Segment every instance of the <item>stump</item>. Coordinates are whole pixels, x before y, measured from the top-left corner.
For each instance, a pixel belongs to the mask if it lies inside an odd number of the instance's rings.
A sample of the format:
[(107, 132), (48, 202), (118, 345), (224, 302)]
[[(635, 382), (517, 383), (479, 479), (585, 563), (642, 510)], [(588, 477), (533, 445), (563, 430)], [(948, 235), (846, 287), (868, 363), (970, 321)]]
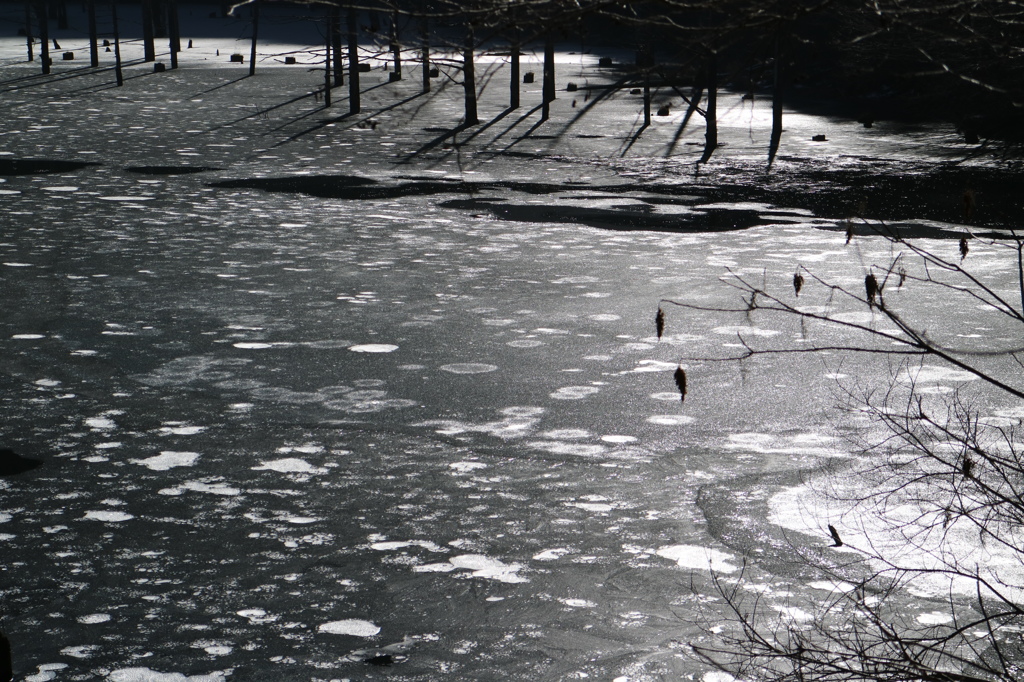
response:
[(165, 72), (166, 68), (164, 63), (156, 62), (153, 69), (154, 73), (160, 73)]
[(74, 60), (74, 52), (69, 51), (62, 53), (62, 58), (65, 62), (66, 61)]
[(566, 91), (570, 92), (574, 92), (578, 90), (578, 86), (576, 83), (570, 82), (569, 82), (566, 87)]
[(296, 58), (293, 56), (286, 56), (285, 59), (285, 64), (296, 64)]
[(230, 62), (235, 63), (244, 63), (244, 55), (236, 53), (230, 56)]
[(612, 58), (608, 57), (601, 57), (598, 62), (599, 67), (609, 67), (613, 66)]
[(535, 77), (534, 72), (526, 72), (523, 77), (523, 83), (526, 84), (534, 83)]

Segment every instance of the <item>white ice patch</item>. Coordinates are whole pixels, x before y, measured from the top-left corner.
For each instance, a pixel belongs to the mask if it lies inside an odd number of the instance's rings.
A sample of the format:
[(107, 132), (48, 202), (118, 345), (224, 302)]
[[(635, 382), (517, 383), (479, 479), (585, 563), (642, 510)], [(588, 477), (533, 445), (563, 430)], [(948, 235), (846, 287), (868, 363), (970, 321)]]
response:
[(919, 368), (903, 368), (897, 376), (898, 381), (917, 384), (928, 383), (963, 382), (977, 380), (978, 376), (972, 373), (947, 367), (931, 365), (925, 365)]
[[(821, 492), (806, 484), (781, 491), (770, 498), (768, 521), (781, 527), (817, 536), (825, 543), (831, 537), (826, 524), (835, 525), (845, 545), (832, 551), (865, 552), (866, 560), (881, 571), (898, 564), (905, 571), (919, 571), (907, 585), (907, 592), (919, 596), (943, 599), (951, 593), (974, 596), (980, 583), (967, 577), (949, 575), (943, 571), (951, 564), (978, 568), (981, 578), (999, 585), (1001, 593), (1010, 599), (1019, 599), (1024, 593), (1024, 568), (1020, 564), (1016, 552), (1004, 550), (1001, 545), (981, 544), (973, 521), (953, 521), (939, 533), (924, 533), (922, 524), (935, 521), (936, 513), (909, 499), (900, 504), (898, 498), (891, 497), (884, 517), (870, 510), (866, 514), (852, 503)], [(870, 492), (860, 487), (858, 476), (846, 476), (839, 481), (851, 487), (836, 493), (859, 500)], [(1010, 547), (1019, 546), (1022, 540), (1021, 533), (1008, 533), (1002, 540)]]
[(449, 467), (459, 474), (467, 474), (475, 470), (487, 468), (486, 464), (480, 462), (466, 461), (461, 461), (449, 464)]
[(768, 337), (780, 334), (781, 332), (774, 330), (769, 330), (751, 326), (734, 325), (717, 327), (712, 330), (715, 333), (719, 334), (737, 336), (735, 335), (745, 336)]
[(242, 490), (230, 486), (225, 483), (208, 483), (200, 481), (190, 481), (176, 487), (158, 490), (158, 494), (172, 496), (182, 495), (185, 491), (190, 491), (227, 496), (236, 496), (240, 494)]
[(620, 320), (622, 318), (616, 314), (594, 314), (588, 316), (588, 318), (595, 321), (604, 322), (608, 322)]
[(206, 430), (206, 427), (189, 425), (170, 425), (161, 427), (159, 430), (160, 435), (168, 436), (173, 435), (195, 435)]
[(447, 372), (455, 374), (476, 374), (492, 372), (497, 370), (498, 366), (490, 364), (480, 363), (458, 363), (454, 364), (441, 365), (440, 369)]
[(857, 587), (856, 585), (843, 581), (814, 581), (807, 584), (810, 588), (832, 592), (839, 592), (846, 593), (854, 591)]
[(586, 444), (544, 441), (532, 441), (527, 443), (527, 445), (536, 449), (558, 455), (569, 455), (587, 457), (592, 457), (600, 455), (608, 451), (606, 446), (591, 444)]
[[(838, 313), (830, 316), (832, 319), (852, 324), (867, 325), (871, 323), (874, 318), (874, 314), (870, 312), (847, 312), (843, 313)], [(820, 311), (827, 316), (828, 316), (826, 311)]]
[(236, 342), (232, 344), (233, 347), (241, 349), (250, 349), (257, 350), (273, 348), (287, 348), (295, 346), (296, 344), (292, 342), (276, 342), (254, 341), (252, 342)]
[(264, 624), (277, 621), (279, 616), (268, 614), (264, 609), (256, 608), (252, 609), (247, 609), (236, 611), (237, 615), (247, 618), (252, 624)]
[(588, 600), (580, 599), (568, 598), (566, 599), (558, 599), (559, 602), (571, 608), (593, 608), (598, 607), (596, 603)]
[(483, 555), (471, 554), (454, 557), (448, 562), (437, 564), (430, 564), (413, 567), (414, 572), (449, 572), (462, 569), (469, 570), (472, 577), (495, 580), (506, 583), (524, 583), (529, 581), (518, 575), (518, 571), (522, 570), (523, 566), (517, 563), (507, 564)]
[(557, 389), (554, 393), (549, 394), (551, 398), (561, 400), (580, 400), (599, 392), (599, 388), (592, 386), (569, 386)]
[[(682, 415), (653, 415), (648, 417), (647, 421), (652, 424), (668, 426), (678, 426), (692, 423), (694, 418)], [(678, 394), (672, 394), (673, 399), (678, 399)]]
[(542, 432), (542, 437), (560, 440), (574, 440), (587, 439), (591, 437), (591, 433), (583, 429), (556, 429)]
[(5, 512), (0, 512), (0, 523), (5, 523), (11, 521), (13, 517), (12, 514)]
[(313, 474), (322, 474), (327, 472), (327, 469), (314, 466), (302, 459), (296, 458), (285, 458), (281, 459), (267, 461), (261, 460), (260, 466), (252, 467), (252, 470), (268, 470), (280, 473)]
[(61, 649), (60, 653), (68, 657), (83, 659), (91, 656), (101, 648), (96, 645), (80, 645), (78, 646), (72, 646)]
[(571, 550), (564, 548), (555, 548), (546, 550), (534, 555), (531, 559), (538, 561), (553, 561), (561, 558), (561, 557), (571, 553)]
[(685, 568), (710, 570), (718, 572), (732, 573), (738, 570), (737, 566), (729, 562), (735, 559), (733, 555), (703, 546), (691, 545), (661, 546), (655, 553), (659, 556), (676, 562), (679, 567)]
[(776, 606), (775, 609), (783, 616), (792, 621), (803, 622), (807, 622), (813, 620), (813, 615), (805, 610), (797, 607), (787, 606)]
[(400, 346), (389, 344), (361, 344), (357, 345), (349, 346), (348, 350), (360, 353), (389, 353), (398, 350)]
[(41, 664), (37, 666), (37, 673), (28, 675), (24, 678), (24, 682), (48, 682), (57, 679), (57, 671), (66, 669), (68, 666), (62, 663), (52, 663), (50, 664)]
[(211, 646), (202, 647), (206, 653), (212, 656), (219, 656), (228, 655), (233, 652), (233, 647), (225, 645), (211, 645)]
[(931, 612), (916, 615), (916, 620), (923, 625), (930, 626), (937, 626), (953, 622), (952, 614), (940, 612)]
[(546, 344), (538, 340), (532, 339), (524, 339), (520, 340), (515, 340), (507, 342), (506, 345), (518, 348), (532, 348), (541, 346)]
[(708, 671), (710, 672), (705, 672), (701, 679), (701, 682), (736, 682), (736, 678), (730, 674), (722, 671)]
[(618, 444), (632, 443), (638, 441), (637, 437), (625, 435), (613, 435), (602, 435), (601, 440), (605, 442)]
[(440, 553), (446, 552), (449, 550), (429, 541), (411, 540), (413, 541), (389, 541), (377, 542), (370, 545), (371, 548), (378, 551), (391, 551), (408, 547), (421, 547), (431, 552)]
[(162, 451), (159, 455), (144, 459), (138, 460), (131, 460), (133, 463), (143, 465), (154, 471), (165, 471), (177, 467), (189, 467), (195, 465), (201, 454), (194, 452)]
[(93, 417), (84, 419), (85, 425), (96, 431), (111, 430), (116, 428), (116, 423), (110, 418), (100, 416), (102, 417)]
[(107, 679), (111, 682), (224, 682), (226, 678), (226, 672), (216, 671), (209, 674), (188, 676), (180, 673), (164, 673), (143, 667), (134, 667), (113, 670), (108, 675)]
[(84, 624), (97, 624), (112, 621), (112, 615), (104, 613), (97, 613), (82, 616), (77, 619), (77, 622)]
[(622, 374), (637, 373), (668, 372), (673, 371), (679, 366), (675, 363), (647, 359), (639, 361), (634, 369), (622, 372)]
[(588, 511), (597, 513), (610, 512), (615, 508), (612, 504), (595, 502), (573, 502), (571, 503), (565, 503), (569, 506), (576, 507)]
[(45, 338), (45, 335), (32, 333), (23, 333), (19, 334), (15, 334), (11, 336), (12, 339), (25, 340), (34, 340), (41, 339)]
[(499, 410), (499, 414), (507, 417), (516, 418), (525, 418), (538, 417), (545, 413), (546, 408), (537, 406), (514, 406)]
[(348, 635), (367, 638), (375, 636), (380, 632), (381, 628), (370, 621), (355, 619), (348, 619), (337, 621), (320, 624), (317, 631), (331, 634)]
[(131, 514), (117, 511), (97, 510), (86, 511), (83, 519), (112, 523), (118, 523), (130, 520), (136, 518)]
[(781, 435), (768, 433), (749, 432), (728, 435), (728, 441), (723, 447), (734, 450), (742, 450), (770, 454), (821, 454), (825, 455), (836, 454), (834, 446), (834, 438), (823, 434), (809, 433), (791, 435)]

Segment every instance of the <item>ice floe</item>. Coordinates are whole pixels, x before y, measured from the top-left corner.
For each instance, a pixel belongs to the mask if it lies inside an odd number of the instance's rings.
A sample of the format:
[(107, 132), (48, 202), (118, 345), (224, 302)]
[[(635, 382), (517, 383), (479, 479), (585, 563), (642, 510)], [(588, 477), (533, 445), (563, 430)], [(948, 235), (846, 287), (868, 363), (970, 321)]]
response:
[(328, 472), (326, 468), (316, 467), (303, 459), (295, 458), (284, 458), (275, 460), (261, 460), (260, 465), (252, 468), (254, 470), (267, 470), (282, 473), (311, 474), (320, 474)]
[(457, 363), (444, 365), (439, 368), (444, 371), (455, 374), (476, 374), (493, 372), (497, 370), (498, 366), (490, 364), (480, 363)]
[(494, 580), (506, 583), (525, 583), (529, 580), (517, 574), (524, 567), (519, 563), (505, 564), (499, 560), (490, 558), (484, 555), (473, 554), (454, 556), (450, 561), (442, 563), (418, 565), (413, 567), (414, 572), (451, 572), (459, 570), (469, 570), (472, 577)]
[(112, 670), (107, 676), (108, 682), (225, 682), (229, 673), (218, 671), (212, 673), (188, 676), (184, 674), (174, 672), (168, 673), (160, 672), (144, 667), (132, 667)]
[(163, 451), (158, 455), (144, 459), (140, 459), (130, 460), (134, 463), (142, 465), (154, 471), (164, 471), (178, 467), (193, 467), (200, 457), (200, 454), (196, 452), (174, 451)]
[(93, 520), (110, 523), (118, 523), (130, 520), (136, 518), (131, 514), (124, 512), (104, 510), (91, 510), (86, 512), (82, 519)]
[(347, 635), (365, 638), (376, 636), (382, 629), (372, 622), (358, 619), (347, 619), (325, 623), (318, 626), (317, 630), (328, 634)]
[(356, 344), (358, 345), (349, 346), (348, 350), (359, 353), (390, 353), (399, 349), (399, 346), (391, 344)]
[(659, 556), (676, 562), (679, 567), (685, 568), (711, 570), (716, 572), (731, 573), (740, 569), (732, 562), (736, 560), (735, 556), (712, 548), (696, 545), (672, 545), (658, 548), (655, 553)]
[(550, 394), (550, 397), (557, 400), (581, 400), (599, 392), (600, 388), (593, 386), (569, 386), (562, 387)]
[(96, 624), (108, 622), (112, 620), (112, 615), (105, 613), (95, 613), (77, 617), (77, 622), (84, 624)]

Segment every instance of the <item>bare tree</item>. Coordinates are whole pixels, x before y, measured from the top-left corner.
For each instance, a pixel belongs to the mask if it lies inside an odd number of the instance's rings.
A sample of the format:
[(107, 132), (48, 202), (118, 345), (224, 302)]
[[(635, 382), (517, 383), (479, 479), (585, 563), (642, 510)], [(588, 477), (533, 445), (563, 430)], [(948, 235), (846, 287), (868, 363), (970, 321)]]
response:
[[(865, 379), (862, 388), (845, 388), (846, 405), (875, 427), (859, 445), (858, 465), (835, 476), (822, 476), (824, 498), (846, 525), (820, 527), (821, 536), (844, 548), (840, 558), (805, 552), (799, 560), (841, 586), (824, 602), (800, 604), (804, 619), (783, 618), (744, 588), (743, 583), (715, 578), (728, 627), (720, 624), (692, 649), (699, 658), (740, 678), (754, 680), (975, 682), (1020, 680), (1024, 666), (1024, 514), (1024, 411), (995, 419), (981, 411), (966, 391), (930, 393), (923, 384), (921, 361), (941, 363), (962, 378), (985, 384), (996, 397), (1018, 401), (1024, 398), (1024, 242), (1015, 231), (974, 235), (964, 232), (956, 249), (920, 246), (879, 221), (849, 225), (848, 244), (866, 229), (891, 244), (891, 258), (866, 267), (860, 289), (800, 267), (790, 280), (774, 284), (731, 273), (724, 281), (740, 295), (737, 306), (706, 306), (685, 301), (663, 300), (658, 315), (659, 333), (677, 323), (665, 308), (714, 315), (742, 315), (754, 320), (780, 316), (800, 322), (804, 344), (763, 346), (741, 338), (742, 352), (726, 358), (688, 358), (694, 362), (733, 361), (774, 354), (864, 353), (898, 362), (878, 386)], [(964, 338), (939, 320), (952, 311), (981, 308), (998, 317), (997, 339)], [(924, 584), (945, 597), (945, 616), (923, 625), (898, 608), (908, 586)], [(988, 269), (998, 258), (1003, 275), (996, 280), (970, 267), (970, 254), (984, 247)], [(941, 301), (941, 312), (925, 314), (924, 300)], [(871, 323), (845, 313), (858, 309), (871, 312)], [(978, 550), (1000, 560), (981, 561)]]

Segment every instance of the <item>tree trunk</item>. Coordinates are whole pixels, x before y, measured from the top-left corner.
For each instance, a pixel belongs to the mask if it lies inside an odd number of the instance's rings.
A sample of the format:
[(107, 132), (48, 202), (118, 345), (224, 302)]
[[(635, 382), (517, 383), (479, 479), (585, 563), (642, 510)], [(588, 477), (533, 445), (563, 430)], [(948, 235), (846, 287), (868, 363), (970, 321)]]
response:
[(150, 0), (151, 4), (151, 12), (154, 34), (154, 38), (167, 38), (168, 34), (165, 9), (163, 6), (164, 0)]
[(774, 78), (772, 108), (772, 126), (768, 158), (768, 164), (770, 168), (777, 154), (781, 140), (783, 116), (782, 102), (784, 93), (784, 81), (785, 75), (783, 63), (782, 36), (781, 27), (776, 34), (774, 68)]
[(399, 40), (399, 30), (398, 26), (399, 16), (397, 9), (392, 14), (391, 18), (390, 35), (390, 48), (393, 58), (393, 66), (394, 80), (402, 80), (401, 46)]
[(42, 65), (42, 74), (46, 75), (51, 73), (51, 67), (49, 53), (48, 11), (45, 0), (37, 0), (36, 5), (36, 12), (39, 28), (39, 33), (41, 44), (40, 53), (40, 57)]
[(699, 163), (707, 163), (718, 145), (717, 110), (717, 81), (718, 73), (717, 54), (713, 52), (709, 55), (706, 70), (706, 87), (708, 99), (705, 120), (706, 127), (704, 151)]
[(510, 108), (515, 109), (520, 108), (520, 54), (521, 56), (518, 30), (515, 30), (510, 52), (510, 93), (509, 104)]
[(467, 30), (463, 55), (464, 63), (465, 125), (475, 125), (479, 123), (477, 107), (474, 54), (475, 43), (473, 27), (469, 25)]
[(550, 102), (554, 101), (555, 97), (555, 76), (554, 53), (554, 43), (551, 35), (545, 38), (544, 52), (543, 73), (542, 102), (542, 120), (548, 120), (550, 113)]
[(120, 48), (119, 30), (117, 12), (117, 0), (111, 0), (111, 7), (112, 26), (114, 41), (115, 67), (116, 81), (119, 87), (124, 85)]
[(345, 84), (344, 69), (339, 10), (337, 6), (332, 6), (330, 13), (329, 29), (331, 46), (333, 57), (334, 87), (339, 87)]
[(352, 115), (361, 112), (359, 70), (357, 13), (354, 5), (350, 4), (348, 10), (347, 22), (348, 40), (349, 82), (349, 95), (350, 105), (349, 110)]
[[(324, 89), (323, 93), (324, 101), (324, 107), (328, 109), (331, 105), (331, 81), (332, 61), (331, 57), (332, 49), (332, 38), (330, 28), (325, 32), (325, 51), (324, 74)], [(330, 27), (333, 18), (329, 12), (327, 19), (327, 25)]]
[(142, 0), (141, 5), (141, 16), (144, 50), (144, 61), (149, 62), (155, 61), (155, 50), (152, 9), (151, 0)]
[(87, 15), (89, 39), (90, 65), (94, 68), (99, 67), (98, 39), (95, 5), (95, 0), (87, 0)]
[(428, 19), (424, 17), (421, 24), (422, 40), (421, 54), (422, 70), (422, 93), (429, 93), (431, 88), (430, 79), (430, 57), (429, 30)]
[(654, 65), (653, 57), (649, 47), (642, 41), (638, 48), (636, 58), (636, 65), (641, 71), (643, 78), (643, 101), (644, 127), (651, 126), (651, 90), (650, 83), (651, 71)]
[(32, 18), (31, 0), (26, 0), (25, 5), (25, 25), (27, 52), (28, 57), (27, 61), (31, 62), (34, 61), (33, 39)]
[(252, 35), (249, 66), (249, 76), (255, 76), (257, 49), (257, 45), (260, 14), (260, 0), (255, 0), (252, 6)]
[(167, 18), (169, 33), (169, 44), (171, 64), (172, 69), (178, 69), (178, 54), (181, 50), (180, 29), (177, 4), (177, 0), (170, 0), (167, 4)]
[(651, 99), (650, 76), (649, 71), (645, 70), (644, 74), (643, 89), (643, 101), (644, 123), (644, 127), (647, 127), (651, 125)]

